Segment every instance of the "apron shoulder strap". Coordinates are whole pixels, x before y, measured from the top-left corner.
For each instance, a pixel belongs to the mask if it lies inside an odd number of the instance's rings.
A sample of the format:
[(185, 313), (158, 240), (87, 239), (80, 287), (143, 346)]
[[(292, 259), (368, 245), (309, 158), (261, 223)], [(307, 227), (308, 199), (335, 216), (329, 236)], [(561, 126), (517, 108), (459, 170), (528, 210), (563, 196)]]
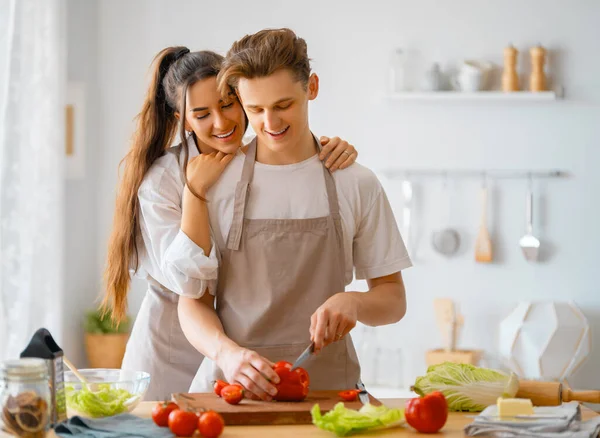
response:
[[(340, 220), (339, 206), (337, 192), (335, 182), (332, 174), (328, 168), (324, 165), (322, 166), (324, 175), (326, 190), (328, 201), (330, 214), (334, 220)], [(313, 133), (313, 136), (318, 152), (320, 152), (322, 148), (319, 140)]]
[(242, 235), (245, 212), (251, 182), (253, 177), (256, 154), (256, 146), (257, 140), (256, 136), (249, 145), (246, 154), (241, 178), (236, 187), (234, 202), (234, 209), (232, 222), (228, 237), (227, 248), (234, 251), (239, 249)]

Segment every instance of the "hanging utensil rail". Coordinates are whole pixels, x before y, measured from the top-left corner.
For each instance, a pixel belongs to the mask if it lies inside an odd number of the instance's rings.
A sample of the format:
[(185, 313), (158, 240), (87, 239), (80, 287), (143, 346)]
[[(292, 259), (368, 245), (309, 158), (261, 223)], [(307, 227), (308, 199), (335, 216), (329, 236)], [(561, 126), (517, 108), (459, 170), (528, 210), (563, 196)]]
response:
[(401, 169), (385, 169), (380, 172), (388, 178), (428, 177), (467, 178), (511, 179), (527, 179), (532, 178), (536, 179), (545, 178), (564, 178), (570, 176), (568, 172), (561, 170), (516, 170), (484, 169), (480, 170), (474, 169), (413, 169)]

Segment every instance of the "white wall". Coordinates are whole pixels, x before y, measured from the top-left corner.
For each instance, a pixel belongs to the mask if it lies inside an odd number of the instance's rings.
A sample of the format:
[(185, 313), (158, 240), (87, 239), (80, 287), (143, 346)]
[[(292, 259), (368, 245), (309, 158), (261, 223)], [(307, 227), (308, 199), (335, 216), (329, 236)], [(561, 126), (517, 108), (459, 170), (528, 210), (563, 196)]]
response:
[[(342, 136), (358, 146), (361, 162), (376, 170), (389, 166), (448, 168), (562, 168), (575, 175), (568, 180), (536, 183), (537, 231), (551, 254), (543, 264), (527, 265), (516, 243), (523, 232), (525, 185), (523, 181), (503, 181), (495, 186), (492, 210), (493, 229), (499, 261), (491, 266), (474, 265), (471, 252), (478, 225), (478, 182), (459, 182), (453, 186), (453, 223), (461, 230), (466, 250), (453, 260), (443, 260), (429, 249), (428, 240), (440, 214), (439, 180), (424, 182), (418, 186), (417, 232), (424, 236), (414, 258), (416, 267), (406, 272), (409, 312), (399, 324), (377, 330), (382, 342), (398, 345), (404, 356), (404, 379), (407, 384), (424, 369), (424, 351), (439, 345), (440, 339), (434, 327), (432, 298), (446, 295), (458, 301), (466, 319), (462, 346), (495, 351), (498, 322), (518, 300), (575, 300), (594, 324), (594, 355), (572, 380), (575, 386), (600, 387), (597, 369), (600, 362), (600, 301), (595, 275), (597, 247), (600, 242), (598, 197), (600, 153), (597, 147), (600, 130), (600, 61), (595, 54), (600, 35), (600, 3), (591, 0), (565, 3), (559, 0), (484, 2), (474, 0), (448, 1), (372, 1), (353, 4), (344, 0), (295, 2), (261, 1), (199, 2), (192, 1), (130, 1), (104, 0), (98, 3), (98, 52), (96, 77), (100, 88), (94, 145), (98, 153), (94, 163), (99, 185), (93, 189), (88, 185), (75, 195), (87, 203), (85, 222), (96, 226), (97, 240), (85, 248), (88, 284), (96, 285), (103, 265), (113, 206), (118, 162), (124, 156), (146, 86), (145, 76), (153, 55), (167, 45), (183, 44), (193, 49), (211, 49), (224, 52), (235, 39), (265, 27), (290, 27), (307, 40), (314, 69), (321, 77), (321, 94), (311, 108), (311, 127), (316, 133)], [(389, 54), (396, 45), (405, 44), (421, 53), (421, 60), (440, 60), (446, 67), (463, 58), (483, 57), (501, 64), (503, 49), (510, 41), (523, 51), (538, 41), (551, 50), (551, 74), (566, 87), (567, 101), (549, 104), (447, 103), (410, 104), (382, 100)], [(383, 180), (394, 208), (399, 212), (402, 206), (399, 182)], [(132, 311), (136, 309), (143, 293), (143, 286), (136, 283)], [(89, 212), (92, 189), (98, 197), (93, 214)], [(520, 66), (526, 66), (526, 57), (520, 57)]]
[(99, 291), (100, 277), (97, 267), (98, 248), (99, 242), (97, 237), (98, 229), (96, 218), (98, 214), (96, 196), (99, 187), (97, 177), (97, 161), (100, 154), (98, 136), (101, 131), (99, 122), (101, 115), (98, 105), (97, 74), (98, 50), (98, 22), (96, 18), (97, 2), (93, 0), (83, 2), (76, 0), (69, 0), (67, 4), (68, 66), (68, 81), (85, 83), (86, 102), (85, 139), (85, 178), (66, 181), (66, 249), (65, 253), (67, 306), (65, 310), (65, 338), (61, 346), (70, 359), (79, 367), (84, 366), (87, 362), (83, 348), (83, 315), (86, 310), (92, 308)]

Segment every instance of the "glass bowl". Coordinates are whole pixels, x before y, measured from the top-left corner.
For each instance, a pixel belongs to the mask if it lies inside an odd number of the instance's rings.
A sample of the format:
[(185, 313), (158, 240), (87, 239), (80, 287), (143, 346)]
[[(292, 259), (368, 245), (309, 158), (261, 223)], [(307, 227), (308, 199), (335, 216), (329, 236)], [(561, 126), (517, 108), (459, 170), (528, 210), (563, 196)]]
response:
[(67, 412), (68, 417), (76, 415), (87, 417), (107, 417), (132, 411), (144, 397), (150, 382), (150, 373), (117, 369), (98, 369), (79, 369), (79, 373), (87, 380), (88, 384), (83, 384), (72, 371), (64, 371)]

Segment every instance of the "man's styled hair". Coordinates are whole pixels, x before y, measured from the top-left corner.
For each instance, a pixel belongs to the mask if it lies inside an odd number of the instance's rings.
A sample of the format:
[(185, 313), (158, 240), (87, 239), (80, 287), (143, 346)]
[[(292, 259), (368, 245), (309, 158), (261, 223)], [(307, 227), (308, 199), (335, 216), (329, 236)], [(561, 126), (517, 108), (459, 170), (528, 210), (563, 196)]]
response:
[(227, 54), (218, 77), (218, 89), (224, 95), (230, 92), (230, 87), (236, 89), (240, 78), (252, 79), (269, 76), (279, 70), (286, 69), (292, 73), (296, 80), (302, 82), (303, 87), (307, 86), (311, 70), (305, 40), (299, 37), (291, 30), (287, 28), (279, 29), (265, 29), (253, 34), (245, 36), (233, 44)]

